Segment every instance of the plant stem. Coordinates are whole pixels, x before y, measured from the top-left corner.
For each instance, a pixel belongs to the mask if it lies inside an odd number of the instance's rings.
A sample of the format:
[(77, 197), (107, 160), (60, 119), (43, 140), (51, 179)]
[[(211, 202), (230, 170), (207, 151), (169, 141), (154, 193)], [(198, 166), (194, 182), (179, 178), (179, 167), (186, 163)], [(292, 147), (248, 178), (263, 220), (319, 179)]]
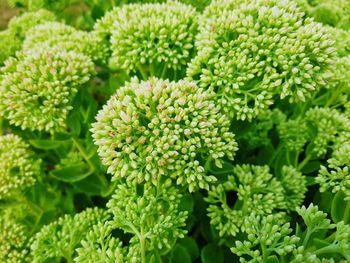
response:
[(309, 240), (313, 232), (314, 231), (309, 231), (309, 229), (307, 229), (307, 232), (305, 237), (303, 241), (303, 244), (301, 244), (305, 247), (306, 247)]
[(84, 148), (83, 147), (79, 142), (77, 138), (73, 137), (71, 138), (73, 142), (73, 143), (80, 153), (84, 159), (88, 164), (94, 173), (94, 171), (97, 171), (97, 168), (95, 166), (88, 157), (86, 153)]
[(277, 148), (274, 152), (268, 164), (269, 166), (273, 163), (274, 159), (275, 159), (282, 149), (283, 148), (282, 144), (279, 144)]
[(142, 79), (146, 81), (148, 78), (148, 77), (144, 70), (141, 66), (138, 66), (137, 68), (142, 77)]
[(146, 263), (146, 259), (145, 246), (144, 231), (142, 227), (141, 230), (140, 237), (140, 241), (141, 257), (141, 261), (142, 263)]
[(297, 170), (300, 171), (304, 168), (304, 167), (311, 159), (311, 157), (310, 156), (306, 156), (306, 158), (298, 165)]

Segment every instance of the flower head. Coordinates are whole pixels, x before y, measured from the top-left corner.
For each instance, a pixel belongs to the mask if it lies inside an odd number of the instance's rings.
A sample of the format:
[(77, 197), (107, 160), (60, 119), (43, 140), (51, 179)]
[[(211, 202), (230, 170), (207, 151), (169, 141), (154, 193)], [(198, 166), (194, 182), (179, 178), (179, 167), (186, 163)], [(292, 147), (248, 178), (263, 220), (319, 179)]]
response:
[(39, 232), (36, 233), (31, 244), (31, 254), (33, 257), (33, 262), (43, 262), (50, 259), (60, 261), (63, 257), (67, 260), (71, 259), (74, 253), (74, 251), (84, 237), (94, 225), (101, 221), (104, 221), (108, 216), (104, 210), (96, 208), (87, 208), (87, 209), (73, 216), (69, 215), (65, 215), (53, 222), (42, 227)]
[(29, 251), (27, 245), (28, 244), (29, 232), (27, 228), (23, 225), (12, 220), (8, 221), (1, 217), (0, 218), (0, 258), (2, 262), (10, 262), (8, 263), (17, 262), (26, 262), (25, 259), (28, 259), (28, 255), (27, 255)]
[(194, 38), (197, 31), (197, 14), (194, 8), (188, 5), (173, 1), (166, 2), (168, 3), (144, 4), (131, 4), (116, 8), (105, 15), (95, 26), (95, 30), (100, 36), (110, 37), (112, 56), (110, 64), (115, 68), (124, 70), (128, 72), (138, 72), (144, 75), (152, 75), (161, 76), (170, 70), (172, 72), (176, 71), (181, 72), (182, 68), (189, 62), (194, 48)]
[(15, 52), (21, 48), (21, 42), (12, 31), (8, 30), (2, 30), (4, 31), (0, 31), (0, 65), (2, 65), (5, 60), (9, 57), (15, 54)]
[(51, 12), (44, 9), (39, 9), (39, 10), (31, 12), (27, 12), (23, 14), (13, 18), (9, 21), (8, 28), (11, 31), (20, 39), (23, 40), (27, 34), (28, 30), (33, 27), (42, 23), (44, 23), (50, 21), (56, 21), (56, 16), (52, 13)]
[(57, 22), (46, 22), (31, 28), (26, 35), (25, 40), (23, 44), (23, 50), (50, 48), (53, 47), (70, 51), (72, 50), (78, 52), (82, 53), (86, 55), (95, 61), (105, 61), (107, 54), (108, 50), (107, 46), (102, 43), (98, 37), (93, 33), (88, 32), (76, 29), (70, 26)]
[(335, 52), (334, 43), (326, 28), (308, 18), (304, 19), (303, 14), (292, 1), (267, 0), (242, 1), (232, 0), (220, 1), (212, 1), (203, 15), (199, 34), (196, 39), (197, 55), (192, 61), (187, 71), (188, 76), (197, 82), (200, 87), (214, 90), (217, 95), (218, 104), (224, 112), (241, 120), (250, 120), (267, 110), (277, 97), (294, 102), (305, 101), (313, 92), (326, 84), (326, 80), (329, 78)]
[(118, 90), (110, 99), (96, 117), (97, 122), (92, 125), (93, 137), (103, 164), (108, 166), (108, 172), (112, 174), (114, 180), (124, 177), (129, 181), (152, 181), (155, 185), (164, 176), (175, 179), (177, 184), (189, 186), (190, 192), (198, 188), (208, 188), (208, 183), (214, 181), (214, 177), (206, 175), (203, 165), (203, 160), (212, 159), (220, 166), (222, 158), (226, 156), (231, 160), (237, 147), (233, 134), (229, 132), (230, 121), (225, 115), (221, 115), (218, 109), (211, 100), (212, 94), (204, 91), (191, 82), (184, 81), (174, 82), (152, 78), (148, 81), (139, 81), (135, 79)]
[(29, 145), (16, 135), (9, 134), (7, 135), (0, 136), (0, 199), (2, 199), (14, 196), (35, 183), (35, 178), (40, 174), (40, 162), (34, 155), (29, 148)]
[(130, 246), (135, 250), (133, 253), (140, 255), (137, 251), (140, 251), (140, 242), (144, 242), (144, 248), (147, 252), (151, 253), (157, 250), (161, 253), (168, 251), (178, 238), (183, 238), (187, 232), (184, 228), (188, 213), (187, 211), (181, 211), (180, 204), (182, 197), (177, 188), (173, 186), (169, 179), (159, 187), (156, 187), (150, 183), (142, 185), (122, 183), (118, 185), (115, 193), (107, 204), (109, 211), (113, 216), (112, 224), (116, 227), (122, 229), (125, 233), (130, 233), (134, 235), (130, 241)]
[(224, 238), (235, 236), (239, 232), (247, 216), (254, 212), (257, 215), (264, 215), (271, 214), (277, 208), (282, 208), (284, 205), (284, 190), (282, 185), (269, 171), (269, 166), (264, 166), (244, 165), (240, 166), (236, 165), (233, 171), (234, 175), (228, 177), (227, 181), (212, 187), (208, 193), (206, 200), (209, 205), (207, 210), (212, 224), (218, 231), (220, 236)]
[(34, 50), (23, 53), (17, 58), (12, 58), (6, 61), (5, 66), (0, 69), (2, 74), (0, 78), (0, 115), (7, 119), (10, 123), (23, 129), (38, 130), (43, 130), (52, 133), (55, 131), (62, 131), (66, 129), (65, 119), (72, 108), (71, 104), (79, 88), (89, 80), (94, 71), (94, 66), (90, 59), (84, 55), (73, 51), (68, 51), (51, 48), (53, 49), (46, 49)]

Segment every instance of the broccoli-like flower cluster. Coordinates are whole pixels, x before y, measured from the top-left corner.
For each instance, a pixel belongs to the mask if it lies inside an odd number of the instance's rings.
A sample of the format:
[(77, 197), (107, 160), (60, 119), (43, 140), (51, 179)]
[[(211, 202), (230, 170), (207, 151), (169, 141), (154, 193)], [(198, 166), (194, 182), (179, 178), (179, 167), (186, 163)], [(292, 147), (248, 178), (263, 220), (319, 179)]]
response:
[[(242, 228), (246, 231), (244, 231), (248, 238), (242, 242), (238, 241), (235, 242), (235, 246), (230, 250), (234, 253), (241, 257), (239, 262), (268, 262), (271, 253), (275, 253), (281, 256), (283, 256), (289, 253), (295, 249), (299, 239), (296, 235), (289, 236), (293, 231), (290, 227), (290, 223), (287, 223), (286, 216), (280, 213), (269, 215), (265, 217), (262, 217), (253, 213), (253, 214), (247, 217), (244, 222)], [(253, 259), (251, 260), (245, 260), (241, 255), (247, 255)]]
[(350, 143), (347, 142), (341, 145), (338, 145), (338, 148), (333, 151), (332, 156), (328, 161), (328, 168), (322, 165), (316, 178), (316, 182), (320, 185), (320, 191), (323, 192), (329, 189), (334, 193), (341, 191), (346, 195), (345, 199), (350, 201), (350, 175), (349, 171), (350, 163)]
[(28, 144), (16, 135), (9, 134), (7, 135), (0, 136), (0, 199), (4, 199), (15, 196), (34, 184), (40, 172), (40, 161), (29, 148)]
[(127, 73), (134, 72), (138, 72), (144, 79), (150, 75), (160, 77), (172, 73), (174, 78), (177, 78), (176, 74), (184, 75), (183, 69), (189, 61), (194, 49), (194, 40), (197, 29), (197, 13), (193, 7), (174, 1), (170, 1), (166, 3), (148, 4), (134, 4), (126, 5), (114, 9), (105, 15), (95, 26), (95, 31), (100, 35), (110, 36), (112, 55), (110, 63), (113, 68), (125, 70)]
[(49, 224), (42, 227), (39, 232), (35, 234), (31, 246), (31, 254), (33, 258), (33, 262), (43, 262), (47, 260), (58, 260), (65, 258), (68, 262), (72, 262), (72, 256), (81, 241), (84, 237), (94, 225), (101, 221), (104, 221), (108, 216), (104, 210), (96, 208), (87, 208), (87, 209), (73, 216), (69, 215), (64, 215), (57, 220)]
[(31, 28), (28, 32), (23, 44), (23, 50), (53, 48), (63, 49), (68, 51), (72, 50), (86, 55), (95, 61), (105, 61), (107, 55), (108, 49), (94, 33), (78, 30), (70, 26), (57, 22), (46, 22)]
[(26, 35), (31, 28), (42, 23), (48, 22), (51, 21), (56, 21), (57, 19), (55, 15), (49, 11), (48, 11), (44, 9), (39, 9), (41, 10), (31, 12), (27, 12), (19, 16), (15, 17), (11, 19), (8, 25), (8, 29), (11, 31), (18, 37), (23, 41), (26, 36)]
[[(197, 10), (202, 11), (206, 6), (210, 4), (211, 0), (177, 0), (180, 2), (190, 5), (194, 6)], [(166, 2), (169, 0), (127, 0), (127, 3), (161, 3)]]
[(197, 81), (200, 87), (214, 90), (217, 95), (217, 99), (222, 111), (241, 120), (250, 120), (259, 115), (272, 105), (277, 97), (286, 98), (291, 102), (303, 102), (312, 95), (314, 91), (325, 85), (327, 80), (330, 76), (330, 70), (334, 62), (333, 58), (335, 54), (334, 42), (327, 30), (320, 24), (314, 22), (308, 18), (304, 18), (302, 13), (292, 1), (263, 0), (245, 1), (215, 1), (205, 10), (200, 32), (197, 37), (196, 42), (198, 53), (189, 66), (187, 72), (189, 77)]
[(125, 233), (130, 233), (134, 235), (130, 241), (130, 247), (128, 255), (130, 262), (135, 263), (140, 262), (141, 257), (143, 262), (150, 262), (144, 259), (150, 254), (162, 254), (172, 247), (178, 238), (183, 238), (187, 231), (184, 228), (188, 212), (181, 210), (180, 205), (182, 196), (176, 188), (172, 186), (172, 182), (169, 178), (160, 187), (154, 187), (150, 182), (143, 185), (131, 184), (119, 184), (115, 192), (107, 206), (113, 215), (113, 226), (122, 229)]
[[(298, 230), (294, 233), (290, 227), (290, 223), (285, 223), (288, 219), (285, 214), (281, 213), (270, 215), (264, 217), (259, 215), (253, 214), (247, 217), (242, 228), (243, 232), (243, 241), (237, 240), (231, 250), (240, 257), (240, 262), (268, 262), (272, 261), (281, 262), (303, 263), (324, 262), (348, 262), (350, 258), (349, 248), (350, 244), (350, 226), (341, 221), (333, 225), (327, 217), (327, 214), (319, 211), (318, 207), (311, 204), (307, 209), (305, 206), (295, 209), (303, 221), (297, 228)], [(323, 243), (315, 243), (319, 236), (324, 239)], [(331, 253), (333, 257), (329, 259), (325, 254)], [(327, 236), (329, 230), (334, 233)]]
[(297, 0), (297, 2), (300, 7), (308, 16), (313, 17), (316, 21), (333, 27), (342, 28), (347, 30), (350, 29), (350, 0)]
[(289, 119), (285, 121), (278, 123), (278, 133), (281, 141), (286, 148), (288, 150), (292, 151), (301, 152), (304, 146), (311, 138), (309, 138), (309, 129), (307, 125), (307, 123), (305, 119)]
[[(252, 213), (263, 216), (273, 213), (277, 209), (293, 210), (302, 203), (306, 190), (306, 182), (304, 177), (292, 167), (282, 167), (282, 178), (279, 180), (270, 173), (268, 166), (242, 165), (243, 166), (236, 165), (233, 170), (233, 175), (229, 175), (227, 181), (212, 187), (208, 193), (206, 200), (209, 205), (207, 210), (212, 224), (218, 231), (220, 236), (226, 238), (237, 235), (241, 230), (241, 228), (247, 217)], [(292, 185), (296, 183), (300, 185)]]
[(0, 69), (1, 74), (0, 81), (0, 115), (9, 121), (10, 123), (23, 129), (38, 130), (43, 130), (52, 133), (56, 131), (62, 131), (66, 129), (66, 125), (65, 121), (69, 112), (72, 108), (71, 104), (78, 90), (83, 84), (87, 82), (94, 73), (94, 65), (88, 57), (82, 54), (72, 51), (68, 51), (56, 49), (42, 49), (24, 53), (18, 58), (12, 58), (7, 61), (5, 66)]
[(17, 223), (12, 220), (6, 220), (0, 216), (0, 259), (4, 262), (14, 263), (15, 262), (25, 262), (26, 258), (28, 261), (28, 249), (27, 245), (28, 239), (28, 231), (24, 225)]
[(16, 37), (10, 30), (3, 30), (5, 31), (0, 31), (0, 64), (4, 64), (2, 63), (9, 57), (16, 53), (15, 52), (21, 48), (21, 44), (22, 44), (21, 40)]
[(188, 185), (190, 192), (198, 188), (208, 188), (209, 183), (215, 181), (214, 177), (206, 174), (202, 161), (208, 159), (215, 160), (216, 166), (221, 166), (222, 158), (226, 156), (232, 160), (237, 147), (234, 136), (229, 130), (230, 121), (225, 115), (221, 115), (211, 99), (212, 93), (204, 91), (191, 82), (184, 81), (172, 82), (152, 78), (148, 81), (140, 81), (136, 79), (117, 90), (104, 107), (97, 115), (97, 122), (93, 124), (92, 130), (95, 143), (98, 147), (98, 151), (103, 163), (108, 166), (108, 172), (112, 174), (114, 180), (125, 176), (128, 181), (151, 181), (156, 185), (162, 176), (173, 178), (179, 185)]
[(294, 119), (294, 118), (285, 119), (281, 118), (277, 125), (277, 131), (281, 144), (285, 150), (299, 154), (305, 152), (308, 159), (313, 160), (324, 156), (332, 150), (335, 150), (339, 144), (349, 139), (350, 133), (350, 120), (345, 114), (334, 108), (316, 107), (312, 107), (306, 111), (304, 115), (301, 115)]
[(307, 111), (305, 117), (308, 122), (314, 129), (313, 135), (311, 133), (312, 143), (312, 147), (310, 150), (310, 154), (318, 157), (326, 154), (328, 149), (333, 145), (338, 143), (344, 140), (344, 138), (349, 138), (350, 132), (350, 119), (345, 115), (335, 109), (327, 108), (320, 108), (313, 108)]
[(82, 263), (121, 263), (126, 262), (126, 256), (125, 258), (126, 250), (122, 247), (122, 243), (119, 239), (112, 237), (112, 232), (114, 229), (111, 222), (109, 221), (104, 223), (100, 222), (95, 225), (93, 225), (91, 230), (81, 242), (81, 247), (76, 249), (77, 255), (74, 259), (75, 262)]
[[(297, 234), (300, 238), (299, 248), (293, 251), (294, 256), (294, 260), (290, 262), (323, 262), (323, 254), (328, 253), (333, 253), (338, 260), (337, 262), (341, 262), (345, 258), (348, 262), (350, 258), (349, 248), (350, 244), (350, 226), (341, 221), (335, 224), (331, 224), (331, 220), (327, 219), (327, 214), (319, 210), (318, 207), (312, 204), (307, 208), (304, 206), (297, 209), (297, 213), (302, 217), (305, 227), (300, 226)], [(323, 239), (327, 240), (321, 247), (317, 248), (311, 245), (313, 239), (322, 233), (329, 231), (330, 230), (335, 230), (335, 235), (327, 236)]]
[(15, 17), (11, 19), (6, 30), (0, 31), (0, 65), (9, 57), (14, 55), (17, 51), (21, 50), (23, 41), (28, 31), (33, 27), (39, 24), (50, 21), (56, 21), (56, 16), (52, 13), (43, 9), (41, 9), (35, 12), (28, 12), (21, 15)]

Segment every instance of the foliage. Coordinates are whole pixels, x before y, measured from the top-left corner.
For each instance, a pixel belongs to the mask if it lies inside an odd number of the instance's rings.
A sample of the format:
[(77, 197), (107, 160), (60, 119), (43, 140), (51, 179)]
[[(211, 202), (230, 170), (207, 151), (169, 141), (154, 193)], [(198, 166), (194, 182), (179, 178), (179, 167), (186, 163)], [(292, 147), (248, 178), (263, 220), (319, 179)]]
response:
[(279, 263), (350, 262), (350, 74), (349, 1), (311, 0), (82, 0), (8, 0), (17, 13), (0, 34), (0, 262), (80, 263), (207, 263), (248, 262)]

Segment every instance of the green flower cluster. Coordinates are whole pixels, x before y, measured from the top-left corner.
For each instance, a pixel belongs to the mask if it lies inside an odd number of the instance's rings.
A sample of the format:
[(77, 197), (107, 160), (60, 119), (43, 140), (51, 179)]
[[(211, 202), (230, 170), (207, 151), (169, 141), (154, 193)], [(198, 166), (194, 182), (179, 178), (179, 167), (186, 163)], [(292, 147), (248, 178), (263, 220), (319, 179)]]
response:
[[(270, 250), (281, 256), (286, 255), (294, 250), (299, 240), (295, 235), (289, 236), (293, 231), (290, 227), (290, 223), (286, 223), (286, 216), (280, 213), (268, 215), (266, 217), (262, 217), (253, 213), (253, 214), (247, 217), (244, 222), (242, 228), (244, 229), (247, 236), (247, 240), (235, 242), (235, 247), (231, 248), (232, 252), (241, 257), (239, 262), (268, 262)], [(245, 260), (241, 255), (247, 255), (253, 259), (251, 260)]]
[(336, 145), (339, 146), (333, 152), (331, 158), (327, 160), (328, 164), (328, 168), (322, 165), (316, 178), (316, 182), (320, 185), (320, 191), (323, 192), (329, 189), (334, 193), (341, 191), (346, 195), (345, 199), (350, 201), (350, 175), (349, 171), (350, 163), (350, 142), (346, 142), (340, 145)]
[(236, 235), (240, 232), (243, 225), (249, 215), (253, 213), (260, 216), (265, 216), (281, 209), (293, 210), (302, 203), (306, 192), (306, 182), (304, 176), (292, 167), (284, 166), (282, 169), (282, 178), (278, 179), (271, 174), (268, 166), (242, 165), (238, 165), (233, 168), (233, 175), (229, 175), (227, 180), (223, 183), (213, 186), (208, 193), (208, 197), (205, 199), (209, 206), (207, 210), (213, 226), (218, 230), (220, 237), (228, 238)]
[(204, 91), (191, 82), (184, 81), (172, 82), (152, 78), (148, 81), (139, 81), (135, 79), (118, 90), (97, 115), (97, 122), (92, 125), (93, 137), (102, 161), (108, 168), (108, 172), (113, 175), (113, 180), (124, 177), (129, 181), (143, 182), (151, 181), (156, 185), (163, 176), (173, 178), (177, 184), (188, 186), (191, 192), (199, 188), (208, 188), (210, 183), (215, 181), (215, 177), (207, 175), (204, 167), (203, 160), (214, 160), (217, 166), (221, 165), (223, 156), (232, 159), (237, 148), (234, 136), (229, 130), (230, 121), (225, 115), (221, 115), (211, 99), (212, 93)]
[(23, 41), (25, 37), (27, 32), (33, 27), (39, 24), (50, 21), (56, 21), (56, 16), (52, 13), (46, 10), (41, 9), (35, 12), (28, 12), (21, 15), (15, 17), (11, 19), (6, 30), (0, 31), (0, 65), (9, 57), (14, 55), (16, 51), (21, 50)]
[(75, 262), (82, 263), (121, 263), (126, 262), (125, 258), (126, 249), (122, 247), (122, 243), (119, 239), (112, 237), (112, 232), (114, 229), (111, 222), (107, 221), (106, 223), (100, 222), (92, 226), (92, 229), (81, 242), (81, 247), (76, 249), (77, 255), (74, 259)]
[(113, 68), (126, 71), (127, 73), (134, 72), (138, 72), (145, 80), (149, 75), (163, 77), (170, 74), (176, 79), (178, 73), (184, 75), (183, 69), (189, 61), (193, 53), (194, 47), (194, 40), (197, 29), (197, 13), (193, 7), (174, 1), (170, 1), (166, 3), (154, 4), (135, 4), (125, 5), (114, 9), (105, 15), (101, 20), (96, 23), (95, 28), (97, 34), (108, 38), (110, 35), (110, 42), (112, 54), (110, 64)]
[[(206, 6), (210, 4), (211, 0), (179, 0), (179, 2), (194, 6), (197, 10), (202, 11)], [(127, 3), (161, 3), (166, 2), (169, 0), (126, 0)]]
[(31, 255), (33, 258), (33, 262), (44, 262), (47, 260), (59, 260), (65, 258), (68, 262), (72, 262), (72, 256), (76, 247), (77, 247), (83, 238), (92, 227), (99, 222), (105, 220), (108, 216), (104, 210), (96, 208), (87, 208), (87, 209), (73, 216), (69, 215), (64, 215), (57, 220), (49, 224), (42, 227), (39, 232), (36, 233), (31, 244)]
[(157, 188), (149, 183), (143, 185), (131, 184), (119, 184), (116, 189), (115, 193), (107, 204), (108, 209), (113, 215), (113, 226), (122, 229), (125, 233), (130, 233), (134, 236), (130, 240), (130, 244), (128, 253), (128, 257), (132, 263), (143, 262), (153, 262), (149, 259), (145, 261), (145, 258), (150, 258), (153, 256), (164, 254), (171, 249), (176, 240), (184, 237), (187, 232), (184, 228), (188, 212), (181, 210), (180, 204), (182, 196), (176, 188), (172, 186), (172, 182), (168, 179), (162, 186)]
[(71, 104), (78, 90), (83, 84), (87, 82), (94, 73), (94, 65), (88, 57), (82, 54), (71, 51), (61, 50), (57, 49), (46, 49), (34, 50), (23, 53), (17, 58), (10, 58), (4, 67), (0, 69), (1, 74), (0, 79), (0, 116), (8, 120), (10, 123), (23, 129), (38, 130), (43, 130), (52, 133), (66, 129), (66, 119), (69, 112), (72, 108)]
[(95, 61), (105, 61), (108, 51), (108, 49), (94, 33), (90, 33), (86, 31), (78, 30), (73, 27), (57, 22), (46, 22), (31, 28), (28, 32), (23, 45), (23, 50), (54, 48), (64, 49), (68, 51), (72, 50), (86, 55)]
[(189, 66), (187, 72), (189, 77), (195, 80), (201, 88), (214, 90), (217, 95), (218, 102), (223, 112), (240, 120), (251, 120), (265, 111), (278, 97), (282, 99), (286, 98), (291, 102), (303, 102), (321, 87), (325, 85), (327, 80), (330, 76), (330, 70), (334, 61), (333, 57), (335, 53), (334, 42), (327, 30), (320, 24), (314, 22), (308, 18), (304, 18), (303, 14), (292, 1), (263, 0), (245, 1), (228, 0), (224, 1), (214, 1), (205, 11), (202, 20), (201, 29), (196, 41), (198, 53)]
[(0, 258), (2, 261), (7, 263), (24, 262), (28, 257), (27, 253), (29, 251), (27, 246), (28, 238), (28, 232), (25, 226), (12, 221), (13, 220), (6, 220), (0, 216)]
[(21, 41), (9, 30), (3, 30), (5, 31), (0, 31), (0, 64), (2, 64), (6, 59), (14, 54), (15, 54), (15, 52), (21, 48)]
[[(318, 210), (318, 207), (311, 204), (307, 209), (305, 206), (297, 208), (297, 212), (303, 220), (302, 226), (298, 226), (298, 230), (294, 235), (289, 223), (286, 223), (288, 219), (285, 214), (279, 213), (264, 217), (254, 214), (249, 216), (244, 223), (244, 227), (242, 227), (245, 237), (243, 241), (236, 241), (234, 246), (231, 250), (240, 257), (240, 262), (250, 262), (254, 263), (263, 262), (290, 262), (294, 263), (333, 262), (347, 262), (350, 258), (349, 248), (350, 246), (350, 226), (341, 221), (332, 225), (326, 214)], [(327, 241), (321, 243), (315, 247), (310, 244), (313, 240), (322, 236)], [(336, 229), (335, 235), (326, 236), (327, 232), (332, 229)], [(323, 256), (329, 252), (335, 257), (330, 259), (325, 256)]]
[(10, 198), (19, 194), (26, 189), (34, 184), (38, 175), (40, 174), (40, 161), (29, 148), (28, 144), (16, 135), (9, 134), (0, 136), (0, 199), (5, 199)]

